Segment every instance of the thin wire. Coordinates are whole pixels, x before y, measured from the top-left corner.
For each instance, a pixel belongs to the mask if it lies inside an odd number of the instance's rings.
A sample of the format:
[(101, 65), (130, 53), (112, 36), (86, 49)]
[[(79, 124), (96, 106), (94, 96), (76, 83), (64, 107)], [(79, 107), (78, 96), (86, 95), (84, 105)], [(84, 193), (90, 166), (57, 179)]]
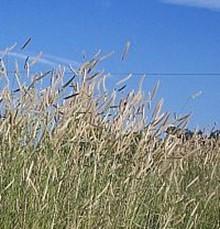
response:
[(142, 75), (151, 76), (157, 76), (174, 77), (181, 77), (185, 76), (186, 77), (190, 76), (197, 77), (219, 77), (220, 75), (220, 73), (210, 73), (212, 72), (206, 73), (184, 73), (172, 72), (168, 73), (160, 72), (136, 72), (132, 73), (111, 73), (111, 75), (125, 75), (132, 74), (136, 76), (144, 76)]
[[(123, 76), (131, 74), (135, 76), (145, 76), (143, 75), (149, 76), (166, 77), (179, 77), (177, 78), (184, 77), (198, 77), (200, 78), (205, 77), (212, 77), (220, 78), (220, 72), (209, 72), (205, 73), (197, 72), (192, 73), (192, 72), (185, 73), (175, 72), (115, 72), (111, 73), (108, 73), (112, 76)], [(30, 74), (38, 74), (42, 71), (30, 71)], [(14, 71), (10, 70), (6, 72), (9, 74), (13, 74), (16, 72)], [(66, 71), (65, 74), (74, 74), (70, 71)], [(24, 74), (27, 72), (25, 71), (19, 71), (19, 73)]]

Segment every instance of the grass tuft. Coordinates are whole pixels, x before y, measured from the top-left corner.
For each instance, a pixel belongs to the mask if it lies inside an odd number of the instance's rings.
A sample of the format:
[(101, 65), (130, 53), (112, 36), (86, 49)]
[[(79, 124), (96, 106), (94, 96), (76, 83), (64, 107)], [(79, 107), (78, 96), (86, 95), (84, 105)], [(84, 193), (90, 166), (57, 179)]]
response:
[[(184, 140), (181, 136), (174, 134), (166, 134), (167, 127), (174, 123), (181, 131), (186, 125), (190, 116), (184, 116), (178, 120), (171, 120), (169, 113), (163, 113), (163, 99), (159, 100), (152, 108), (152, 102), (158, 89), (159, 82), (147, 96), (143, 92), (140, 85), (138, 92), (131, 91), (123, 97), (119, 96), (120, 91), (124, 89), (125, 81), (130, 75), (117, 85), (121, 85), (119, 90), (107, 91), (105, 87), (105, 73), (97, 71), (96, 67), (103, 58), (98, 52), (91, 60), (86, 62), (77, 70), (70, 67), (72, 75), (65, 74), (65, 69), (61, 68), (43, 73), (32, 74), (30, 70), (31, 64), (25, 63), (29, 66), (24, 78), (19, 72), (17, 64), (15, 74), (9, 77), (3, 57), (1, 64), (2, 87), (0, 93), (0, 222), (1, 228), (164, 228), (211, 228), (215, 229), (220, 227), (220, 139), (211, 139), (194, 134), (190, 139)], [(16, 88), (11, 87), (11, 80), (17, 80)]]

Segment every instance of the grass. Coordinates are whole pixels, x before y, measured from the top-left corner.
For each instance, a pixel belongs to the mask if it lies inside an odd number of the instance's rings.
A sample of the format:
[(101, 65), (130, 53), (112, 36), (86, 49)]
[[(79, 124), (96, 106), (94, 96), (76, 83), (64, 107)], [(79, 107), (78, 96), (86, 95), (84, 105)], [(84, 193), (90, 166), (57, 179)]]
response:
[[(159, 101), (152, 107), (158, 87), (158, 83), (148, 96), (143, 94), (141, 83), (137, 92), (130, 92), (122, 98), (117, 91), (105, 91), (105, 74), (94, 69), (103, 58), (98, 54), (92, 60), (85, 63), (77, 70), (70, 68), (72, 74), (66, 79), (64, 69), (60, 68), (52, 72), (35, 74), (31, 74), (28, 63), (26, 63), (26, 79), (22, 79), (17, 65), (14, 76), (17, 83), (16, 90), (12, 89), (5, 65), (2, 58), (1, 78), (5, 83), (1, 90), (0, 153), (0, 228), (159, 228), (200, 228), (215, 229), (220, 227), (220, 144), (219, 140), (205, 138), (202, 143), (196, 134), (191, 140), (183, 141), (179, 137), (163, 134), (171, 122), (181, 128), (186, 127), (188, 120), (188, 115), (177, 120), (171, 120), (169, 113), (162, 113), (163, 100)], [(121, 81), (120, 89), (126, 81)]]

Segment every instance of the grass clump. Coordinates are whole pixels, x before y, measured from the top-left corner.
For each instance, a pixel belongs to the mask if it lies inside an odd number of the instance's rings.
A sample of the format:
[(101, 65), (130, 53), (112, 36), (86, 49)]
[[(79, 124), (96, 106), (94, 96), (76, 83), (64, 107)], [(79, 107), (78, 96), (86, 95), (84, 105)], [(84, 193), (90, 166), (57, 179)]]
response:
[(18, 86), (14, 90), (10, 85), (10, 79), (4, 64), (1, 74), (5, 83), (1, 90), (0, 149), (0, 222), (1, 228), (178, 228), (220, 228), (220, 156), (219, 139), (200, 138), (196, 134), (190, 139), (185, 141), (180, 137), (170, 134), (166, 135), (165, 131), (172, 121), (181, 130), (187, 125), (188, 115), (177, 120), (171, 120), (169, 113), (162, 113), (163, 100), (160, 100), (152, 109), (151, 104), (154, 99), (158, 84), (146, 98), (141, 88), (141, 82), (137, 92), (132, 91), (123, 97), (119, 97), (117, 90), (107, 91), (105, 87), (105, 74), (94, 69), (103, 58), (97, 55), (92, 60), (85, 63), (78, 69), (74, 70), (70, 66), (71, 74), (65, 74), (65, 69), (61, 68), (44, 73), (30, 74), (30, 68), (26, 68), (27, 79), (23, 81), (17, 65), (14, 76)]

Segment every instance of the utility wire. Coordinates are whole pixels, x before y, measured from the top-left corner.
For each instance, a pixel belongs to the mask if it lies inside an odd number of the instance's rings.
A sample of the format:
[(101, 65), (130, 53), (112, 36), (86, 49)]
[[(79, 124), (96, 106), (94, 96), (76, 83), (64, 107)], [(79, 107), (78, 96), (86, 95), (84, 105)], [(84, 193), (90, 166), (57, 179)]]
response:
[[(178, 72), (111, 72), (108, 73), (112, 76), (125, 76), (131, 74), (134, 76), (144, 76), (144, 75), (148, 77), (150, 76), (165, 77), (178, 77), (176, 78), (185, 77), (195, 77), (202, 78), (209, 77), (216, 78), (220, 78), (220, 72), (209, 72), (205, 73), (199, 72), (188, 72), (184, 73)], [(42, 72), (43, 71), (31, 71), (28, 73), (33, 74), (38, 74)], [(7, 71), (7, 74), (13, 74), (16, 72), (14, 71), (11, 70)], [(66, 71), (63, 73), (68, 75), (70, 74), (74, 74), (70, 71)], [(25, 74), (27, 72), (23, 70), (18, 72), (21, 74)]]
[(136, 76), (144, 76), (142, 75), (151, 76), (157, 76), (174, 77), (186, 77), (190, 76), (197, 77), (220, 77), (220, 71), (219, 73), (215, 72), (217, 73), (210, 73), (212, 72), (206, 73), (186, 73), (172, 72), (168, 73), (160, 72), (135, 72), (131, 73), (111, 73), (111, 75), (125, 75), (132, 74)]

